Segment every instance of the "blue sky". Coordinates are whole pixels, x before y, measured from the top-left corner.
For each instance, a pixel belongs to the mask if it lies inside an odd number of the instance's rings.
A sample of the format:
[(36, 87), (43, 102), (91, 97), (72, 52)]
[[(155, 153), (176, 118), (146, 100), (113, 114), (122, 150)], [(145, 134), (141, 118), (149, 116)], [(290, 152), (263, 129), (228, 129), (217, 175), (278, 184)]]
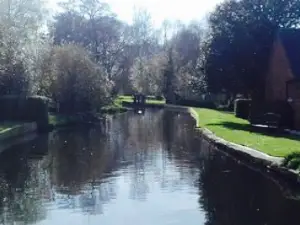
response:
[[(159, 26), (164, 19), (167, 19), (173, 21), (179, 20), (186, 23), (192, 20), (201, 20), (205, 18), (208, 12), (210, 12), (216, 5), (223, 0), (105, 0), (111, 7), (112, 11), (116, 13), (120, 19), (129, 22), (131, 22), (134, 7), (147, 9), (149, 11), (156, 26)], [(52, 8), (58, 0), (49, 0)]]

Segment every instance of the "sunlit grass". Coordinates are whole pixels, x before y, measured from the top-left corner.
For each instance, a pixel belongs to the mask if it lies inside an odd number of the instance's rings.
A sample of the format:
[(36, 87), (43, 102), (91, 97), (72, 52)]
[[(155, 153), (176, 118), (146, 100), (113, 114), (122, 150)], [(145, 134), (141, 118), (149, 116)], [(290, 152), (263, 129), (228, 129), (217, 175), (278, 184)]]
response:
[(6, 121), (2, 121), (4, 122), (0, 122), (0, 132), (5, 131), (5, 130), (13, 127), (19, 124), (20, 124), (20, 122)]
[(133, 102), (131, 96), (118, 96), (118, 97), (114, 99), (112, 103), (106, 106), (101, 108), (100, 112), (106, 114), (111, 114), (123, 112), (127, 111), (127, 109), (121, 105), (123, 101)]
[(146, 104), (156, 104), (161, 105), (166, 103), (165, 100), (153, 100), (147, 99), (146, 102)]
[(121, 95), (117, 97), (115, 101), (116, 103), (120, 103), (121, 105), (122, 101), (133, 102), (133, 98), (134, 97), (125, 95)]
[(49, 114), (49, 124), (56, 126), (65, 125), (69, 123), (74, 121), (74, 118), (71, 116), (64, 115), (58, 114)]
[[(122, 104), (122, 101), (126, 102), (133, 103), (133, 98), (132, 96), (128, 96), (120, 95), (122, 96), (118, 96), (118, 97), (115, 101), (115, 103), (120, 104), (118, 103)], [(153, 95), (150, 99), (146, 99), (146, 104), (164, 104), (166, 103), (164, 98), (163, 100), (158, 100), (154, 99)]]
[(283, 157), (287, 156), (292, 153), (296, 152), (300, 152), (300, 137), (295, 135), (270, 133), (254, 131), (248, 121), (241, 119), (235, 117), (234, 114), (227, 113), (214, 110), (194, 108), (198, 115), (198, 122), (200, 127), (207, 128), (218, 136), (228, 141), (238, 144), (250, 147), (268, 154), (274, 156), (278, 156)]

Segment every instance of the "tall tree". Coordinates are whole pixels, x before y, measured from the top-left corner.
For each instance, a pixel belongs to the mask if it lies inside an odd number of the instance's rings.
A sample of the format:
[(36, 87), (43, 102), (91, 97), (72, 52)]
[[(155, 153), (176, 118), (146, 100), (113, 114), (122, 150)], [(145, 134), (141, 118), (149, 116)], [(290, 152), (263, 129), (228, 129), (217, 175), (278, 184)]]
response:
[(54, 26), (53, 24), (54, 39), (56, 44), (70, 43), (74, 43), (84, 46), (94, 57), (95, 61), (105, 69), (110, 79), (112, 79), (118, 72), (118, 61), (120, 53), (123, 51), (125, 39), (124, 33), (126, 28), (125, 24), (118, 20), (110, 10), (108, 5), (98, 0), (79, 0), (74, 3), (74, 7), (71, 9), (63, 5), (64, 11), (56, 16)]
[(262, 98), (264, 86), (264, 74), (266, 73), (270, 52), (276, 32), (280, 28), (290, 28), (298, 25), (300, 17), (300, 0), (294, 0), (227, 0), (219, 5), (210, 16), (209, 21), (210, 33), (205, 50), (205, 68), (208, 86), (211, 91), (217, 92), (223, 90), (233, 94), (240, 93), (253, 98)]
[(201, 25), (197, 21), (185, 26), (180, 26), (173, 35), (169, 42), (169, 45), (172, 49), (170, 57), (172, 57), (173, 65), (173, 82), (174, 90), (178, 96), (184, 99), (191, 99), (196, 100), (203, 93), (204, 89), (204, 77), (203, 73), (201, 69), (201, 61), (202, 53), (201, 44), (203, 40), (203, 33)]
[(45, 24), (46, 11), (42, 1), (38, 0), (10, 0), (6, 1), (0, 1), (0, 94), (14, 94), (27, 93), (34, 73), (34, 68), (35, 60), (39, 51), (39, 47), (42, 42), (42, 31)]
[(162, 95), (163, 84), (164, 78), (164, 71), (167, 63), (166, 58), (164, 54), (158, 54), (153, 56), (149, 59), (141, 59), (137, 58), (132, 68), (130, 79), (133, 86), (133, 88), (136, 92), (145, 94), (150, 95), (154, 95), (158, 96)]

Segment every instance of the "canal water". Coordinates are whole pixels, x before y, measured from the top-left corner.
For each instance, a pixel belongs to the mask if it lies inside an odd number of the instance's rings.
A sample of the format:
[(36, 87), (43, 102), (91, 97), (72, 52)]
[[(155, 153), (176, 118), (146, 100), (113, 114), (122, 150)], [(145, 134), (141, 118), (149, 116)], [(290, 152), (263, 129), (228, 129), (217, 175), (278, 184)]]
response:
[(159, 111), (146, 111), (144, 115), (138, 115), (131, 112), (109, 118), (99, 127), (90, 128), (84, 127), (55, 131), (27, 143), (14, 146), (0, 155), (0, 224), (79, 225), (169, 225), (286, 225), (300, 225), (300, 203), (295, 196), (290, 197), (289, 193), (273, 180), (263, 174), (252, 169), (218, 151), (200, 138), (193, 129), (195, 123), (190, 115), (161, 110)]

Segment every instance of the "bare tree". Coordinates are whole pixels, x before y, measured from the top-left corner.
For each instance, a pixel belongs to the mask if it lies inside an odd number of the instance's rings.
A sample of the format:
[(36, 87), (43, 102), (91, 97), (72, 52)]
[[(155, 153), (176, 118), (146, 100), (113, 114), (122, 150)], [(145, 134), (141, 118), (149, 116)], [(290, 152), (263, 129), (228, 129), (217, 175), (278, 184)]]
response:
[(193, 22), (186, 26), (182, 26), (173, 36), (170, 41), (170, 46), (172, 46), (172, 55), (174, 67), (175, 85), (177, 94), (183, 98), (188, 99), (192, 98), (193, 99), (198, 98), (200, 94), (204, 91), (204, 75), (201, 69), (201, 65), (202, 51), (201, 45), (203, 41), (203, 33), (202, 26), (197, 22)]
[(63, 5), (64, 11), (56, 16), (56, 20), (54, 24), (54, 38), (56, 44), (71, 43), (79, 44), (85, 47), (94, 57), (95, 61), (105, 69), (110, 79), (113, 79), (119, 72), (119, 59), (124, 47), (126, 35), (126, 26), (123, 22), (119, 21), (111, 11), (108, 5), (98, 0), (79, 0), (72, 3), (75, 6), (71, 9)]
[(149, 59), (143, 59), (137, 58), (131, 70), (131, 74), (130, 78), (134, 89), (136, 92), (145, 94), (150, 95), (155, 95), (157, 96), (162, 95), (163, 88), (164, 74), (164, 70), (166, 66), (167, 60), (164, 54), (158, 54)]

